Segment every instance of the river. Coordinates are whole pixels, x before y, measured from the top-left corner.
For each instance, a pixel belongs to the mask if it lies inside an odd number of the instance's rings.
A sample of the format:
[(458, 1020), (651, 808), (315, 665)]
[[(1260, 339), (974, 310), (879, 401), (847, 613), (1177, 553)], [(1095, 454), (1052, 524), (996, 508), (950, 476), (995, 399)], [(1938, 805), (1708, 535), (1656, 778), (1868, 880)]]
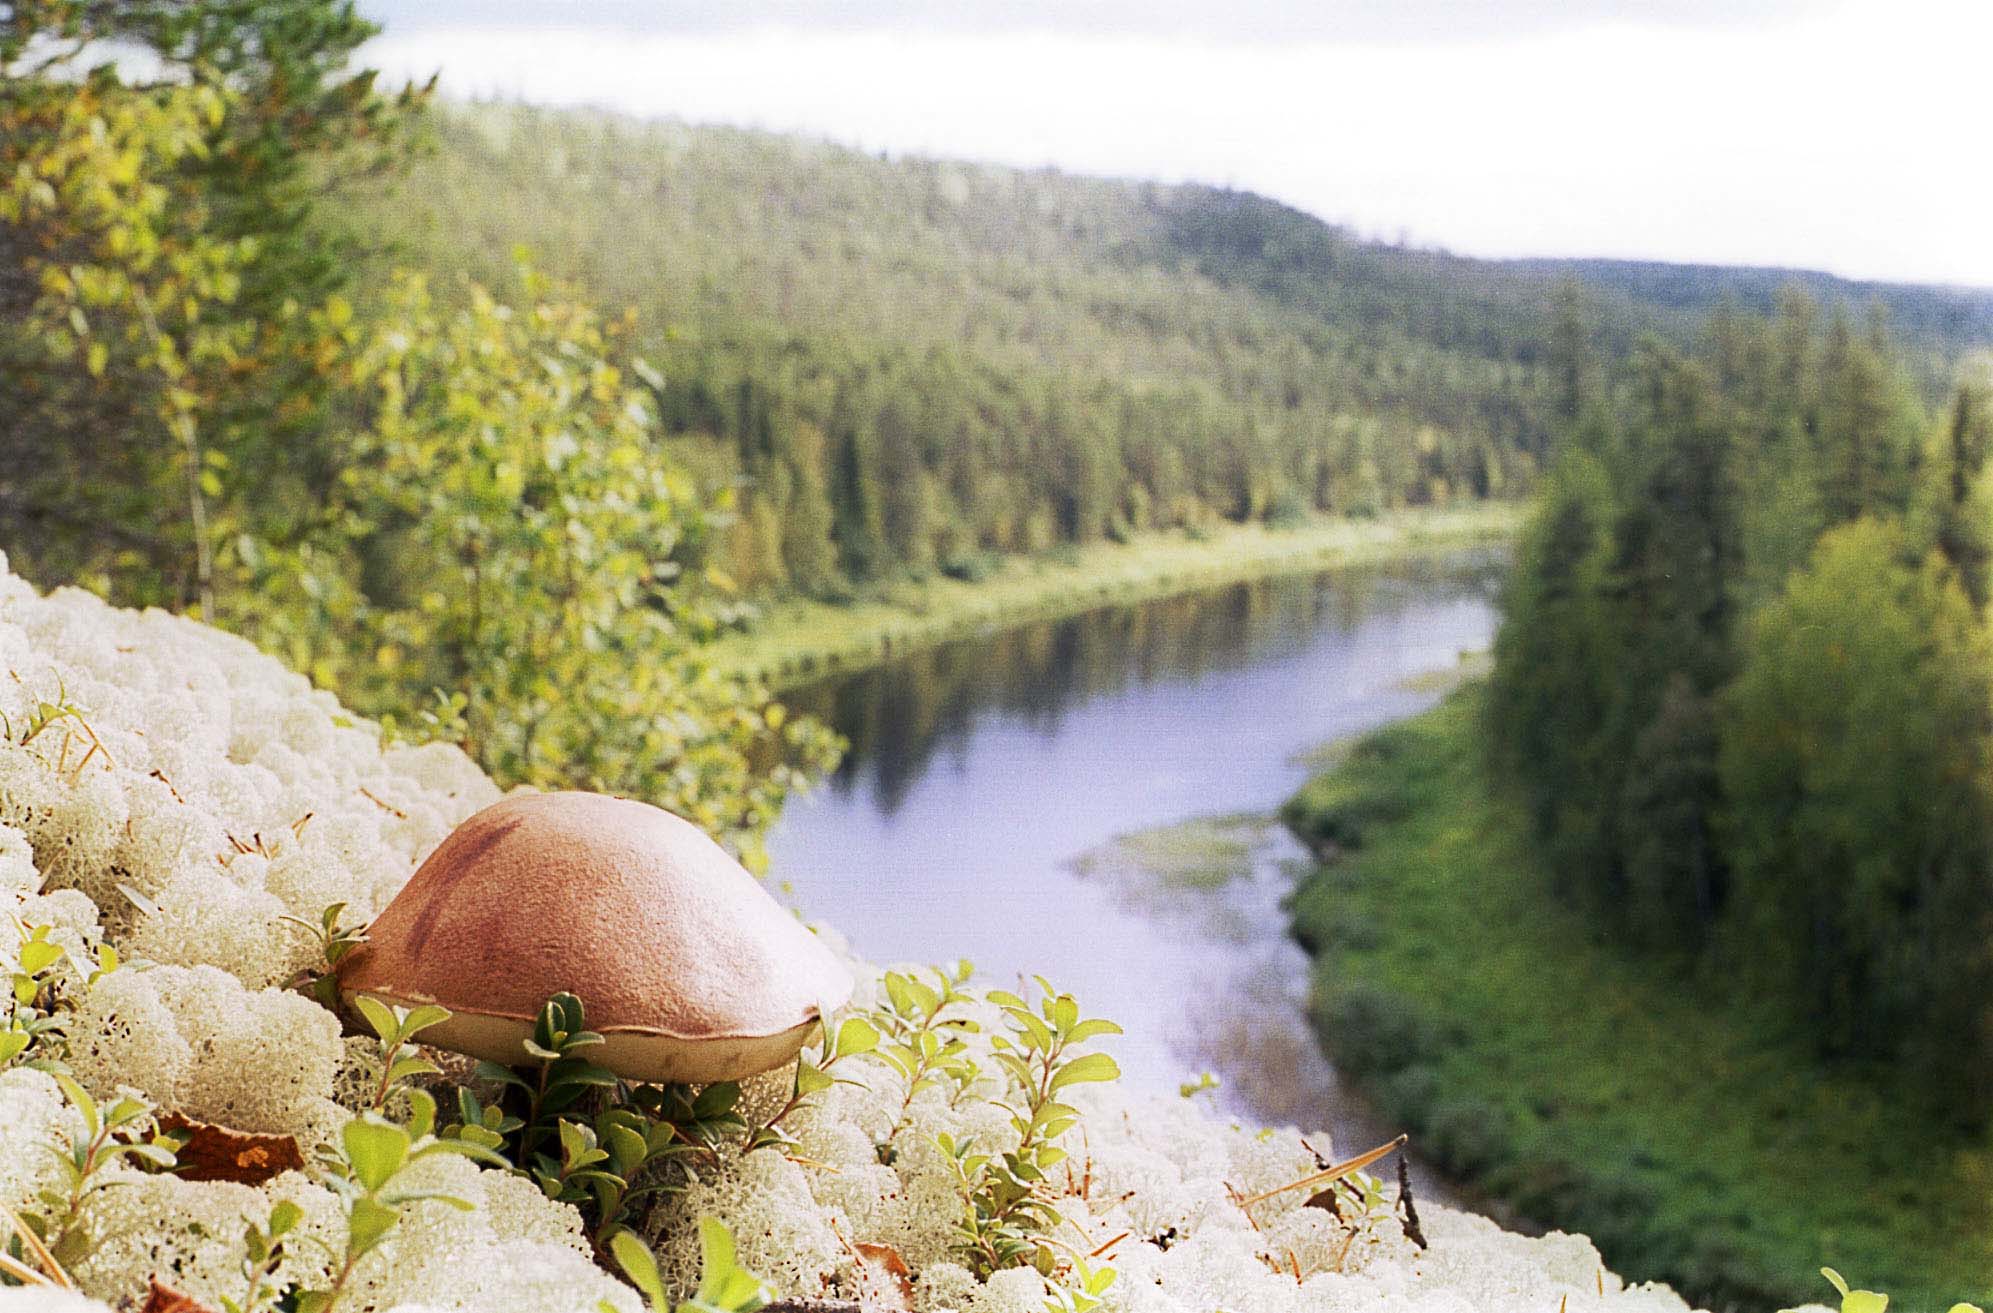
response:
[(790, 804), (770, 838), (771, 871), (808, 915), (834, 923), (872, 960), (891, 963), (973, 960), (983, 984), (1008, 986), (1039, 973), (1127, 1031), (1113, 1048), (1130, 1084), (1167, 1091), (1207, 1069), (1221, 1081), (1213, 1097), (1242, 1120), (1328, 1129), (1340, 1150), (1396, 1129), (1340, 1092), (1305, 1020), (1308, 959), (1287, 937), (1282, 901), (1302, 862), (1297, 844), (1265, 819), (1305, 778), (1312, 753), (1431, 706), (1466, 653), (1485, 651), (1493, 631), (1498, 558), (1481, 551), (1376, 568), (1260, 580), (981, 635), (792, 691), (788, 702), (829, 722), (852, 742), (844, 767), (823, 790)]

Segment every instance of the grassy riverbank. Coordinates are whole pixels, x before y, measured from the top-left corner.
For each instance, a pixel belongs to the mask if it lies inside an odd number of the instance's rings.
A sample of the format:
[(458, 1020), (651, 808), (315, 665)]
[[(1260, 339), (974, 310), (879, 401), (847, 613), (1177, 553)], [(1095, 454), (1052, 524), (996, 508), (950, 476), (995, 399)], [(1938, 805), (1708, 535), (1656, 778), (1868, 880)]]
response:
[(1343, 852), (1306, 881), (1294, 900), (1295, 932), (1317, 956), (1313, 1018), (1337, 1066), (1410, 1127), (1429, 1158), (1531, 1221), (1589, 1233), (1628, 1278), (1662, 1278), (1707, 1301), (1771, 1308), (1830, 1296), (1816, 1269), (1831, 1263), (1857, 1284), (1894, 1293), (1894, 1307), (1944, 1309), (1954, 1298), (1985, 1302), (1993, 1265), (1987, 1212), (1993, 1160), (1983, 1139), (1968, 1143), (1890, 1089), (1884, 1072), (1822, 1072), (1797, 1027), (1655, 961), (1618, 953), (1552, 899), (1516, 815), (1485, 778), (1475, 740), (1479, 691), (1470, 686), (1430, 713), (1367, 739), (1289, 802), (1283, 817), (1305, 840)]
[(712, 653), (720, 668), (759, 674), (778, 689), (994, 627), (1069, 614), (1278, 573), (1378, 561), (1429, 550), (1505, 540), (1519, 524), (1523, 508), (1513, 503), (1482, 503), (1453, 508), (1396, 512), (1368, 520), (1323, 520), (1288, 529), (1227, 525), (1197, 538), (1178, 533), (1145, 535), (1127, 544), (1106, 543), (999, 560), (986, 576), (972, 582), (937, 574), (887, 585), (844, 604), (804, 599), (771, 603), (745, 631), (723, 638)]

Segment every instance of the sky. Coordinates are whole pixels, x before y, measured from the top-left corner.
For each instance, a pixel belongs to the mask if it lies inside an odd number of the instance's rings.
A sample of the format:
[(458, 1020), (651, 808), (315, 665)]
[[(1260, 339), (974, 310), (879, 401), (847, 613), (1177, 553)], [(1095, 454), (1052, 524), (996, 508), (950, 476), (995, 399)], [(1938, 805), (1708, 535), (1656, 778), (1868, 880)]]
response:
[(1856, 277), (1993, 286), (1993, 106), (1985, 92), (1993, 43), (1993, 4), (1985, 0), (934, 0), (361, 0), (361, 9), (387, 26), (366, 57), (393, 77), (440, 74), (445, 92), (810, 133), (860, 148), (1250, 188), (1372, 236), (1486, 256), (1574, 255), (1809, 267)]

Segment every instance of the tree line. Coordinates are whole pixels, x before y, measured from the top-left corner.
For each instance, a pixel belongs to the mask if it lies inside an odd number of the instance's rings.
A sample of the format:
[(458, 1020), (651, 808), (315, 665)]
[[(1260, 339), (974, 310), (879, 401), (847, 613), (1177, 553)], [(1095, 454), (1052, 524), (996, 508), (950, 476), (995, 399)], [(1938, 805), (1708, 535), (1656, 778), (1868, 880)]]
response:
[[(518, 243), (605, 304), (638, 308), (640, 344), (664, 374), (663, 423), (705, 483), (736, 490), (736, 520), (715, 544), (719, 564), (745, 588), (831, 595), (910, 572), (976, 573), (992, 554), (1229, 521), (1272, 522), (1530, 490), (1552, 434), (1560, 276), (1592, 277), (1592, 263), (1550, 272), (1373, 242), (1264, 197), (1215, 187), (1120, 181), (914, 157), (883, 157), (805, 138), (495, 104), (447, 107), (431, 118), (435, 142), (394, 190), (357, 199), (363, 219), (419, 267), (494, 280)], [(1602, 361), (1626, 360), (1644, 332), (1683, 345), (1728, 290), (1755, 299), (1763, 273), (1648, 267), (1634, 280), (1600, 263), (1584, 331)], [(1958, 344), (1993, 337), (1993, 308), (1944, 289), (1883, 288), (1894, 317), (1921, 330), (1905, 359), (1921, 388), (1945, 375)], [(1811, 284), (1838, 306), (1876, 291), (1818, 278)]]
[(737, 518), (716, 545), (716, 562), (745, 589), (829, 595), (912, 572), (977, 573), (992, 555), (1231, 522), (1278, 522), (1525, 491), (1547, 434), (1529, 297), (1455, 297), (1436, 273), (1410, 274), (1316, 221), (1250, 197), (865, 154), (766, 134), (487, 105), (448, 107), (433, 118), (436, 148), (412, 165), (406, 185), (358, 204), (416, 265), (489, 279), (519, 243), (605, 303), (638, 308), (642, 346), (664, 376), (659, 410), (677, 451), (709, 485), (736, 489)]
[(1771, 317), (1718, 312), (1693, 350), (1647, 343), (1624, 368), (1606, 369), (1581, 351), (1582, 331), (1564, 334), (1556, 456), (1505, 593), (1487, 714), (1490, 750), (1526, 805), (1559, 891), (1614, 937), (1784, 1002), (1829, 1055), (1904, 1061), (1964, 1117), (1981, 1118), (1993, 1052), (1993, 657), (1986, 614), (1993, 517), (1985, 472), (1993, 434), (1993, 397), (1983, 363), (1969, 367), (1942, 404), (1927, 403), (1879, 321), (1862, 324), (1790, 294)]

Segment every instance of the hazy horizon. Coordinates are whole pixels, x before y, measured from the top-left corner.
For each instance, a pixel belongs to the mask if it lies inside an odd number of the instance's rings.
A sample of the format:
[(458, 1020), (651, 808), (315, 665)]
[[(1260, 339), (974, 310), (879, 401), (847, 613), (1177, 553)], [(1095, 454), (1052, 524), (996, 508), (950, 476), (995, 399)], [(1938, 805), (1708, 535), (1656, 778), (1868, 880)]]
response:
[(365, 53), (392, 78), (441, 74), (445, 93), (806, 134), (863, 150), (1232, 187), (1263, 193), (1369, 237), (1491, 258), (1583, 257), (1819, 270), (1856, 279), (1993, 287), (1993, 245), (1982, 241), (1980, 215), (1993, 208), (1993, 180), (1973, 166), (1974, 55), (1993, 39), (1993, 14), (1932, 0), (1910, 5), (1773, 0), (1724, 7), (1697, 0), (1642, 5), (1508, 0), (1474, 7), (1430, 0), (1385, 5), (1359, 0), (1304, 9), (1261, 3), (1224, 15), (1188, 2), (1140, 8), (1115, 0), (1059, 6), (1033, 0), (939, 9), (909, 0), (861, 0), (834, 8), (792, 0), (755, 0), (719, 13), (691, 4), (595, 0), (557, 11), (502, 2), (370, 0), (361, 7), (388, 29)]

